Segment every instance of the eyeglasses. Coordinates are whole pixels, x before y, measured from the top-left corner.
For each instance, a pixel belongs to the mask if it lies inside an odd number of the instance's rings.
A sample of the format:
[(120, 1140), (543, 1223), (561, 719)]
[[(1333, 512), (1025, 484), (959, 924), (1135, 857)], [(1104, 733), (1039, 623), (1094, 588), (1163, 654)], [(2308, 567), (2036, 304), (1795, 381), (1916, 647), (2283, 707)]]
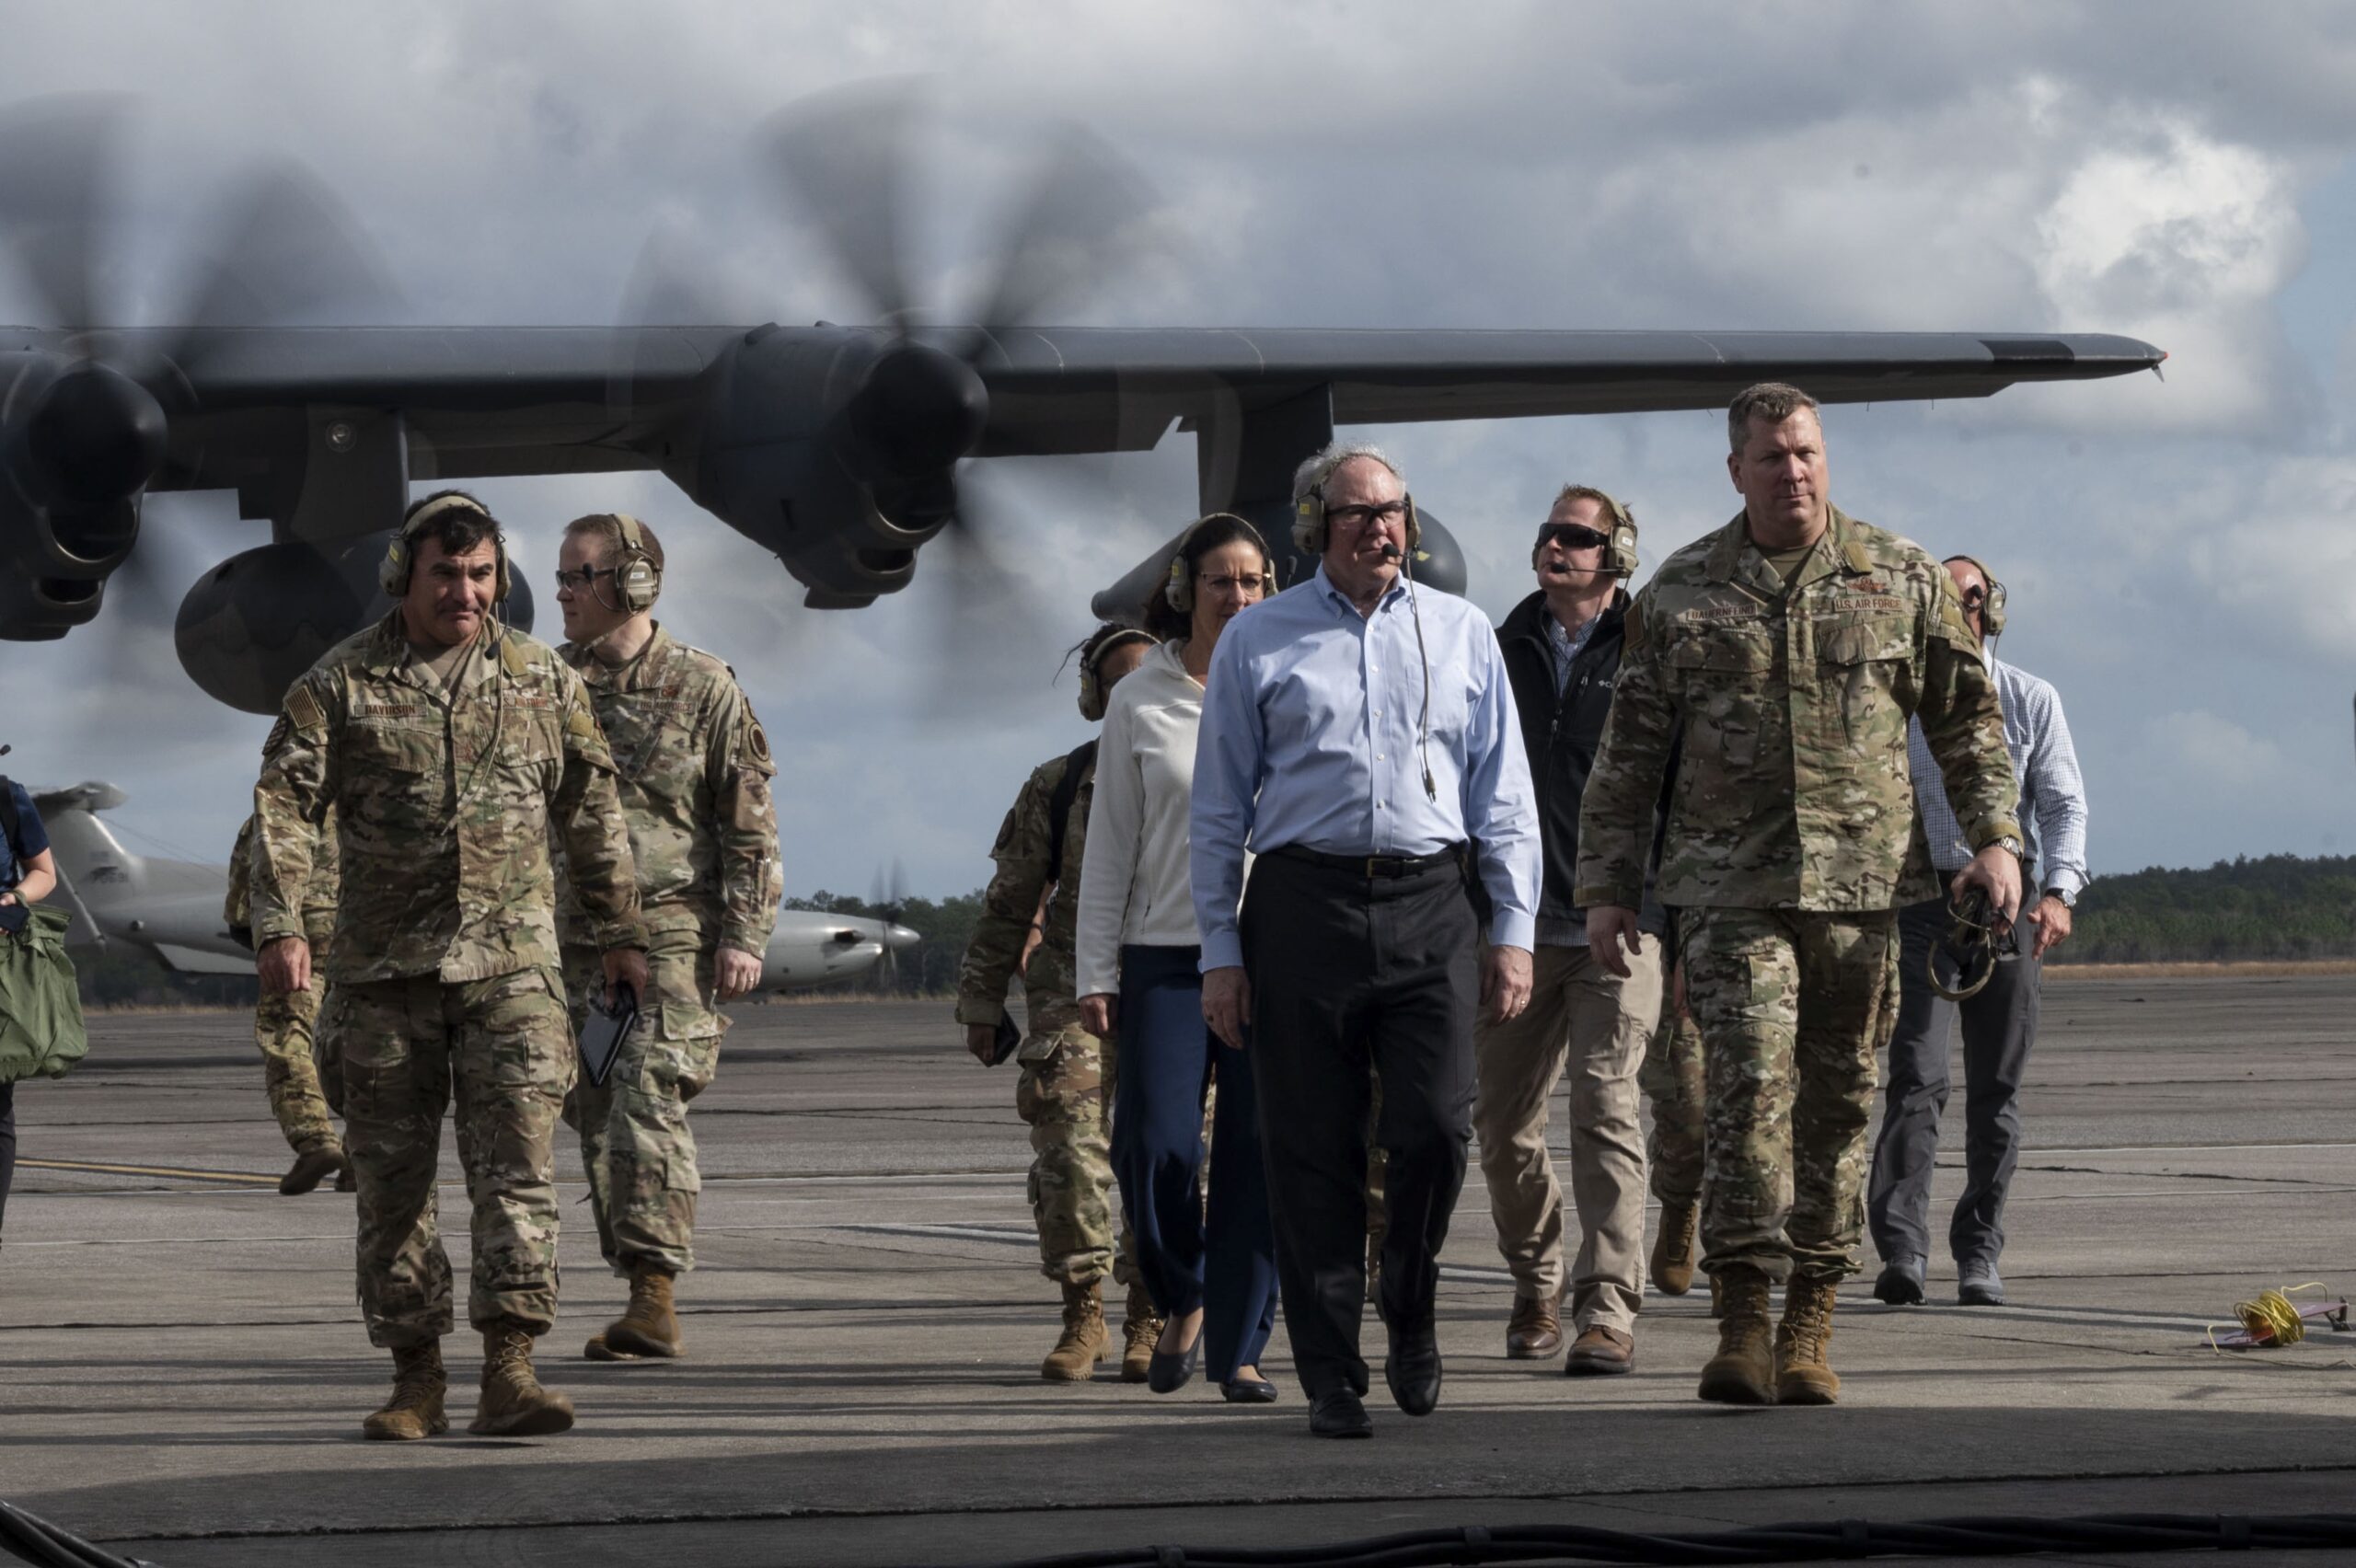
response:
[(1573, 550), (1600, 548), (1610, 543), (1609, 536), (1583, 525), (1568, 524), (1548, 524), (1542, 526), (1538, 543), (1542, 548), (1550, 543)]
[(586, 591), (592, 588), (596, 578), (614, 575), (615, 569), (583, 567), (572, 570), (559, 570), (553, 574), (560, 592), (569, 589), (576, 591)]
[(1325, 516), (1329, 524), (1339, 524), (1361, 528), (1377, 524), (1386, 525), (1405, 518), (1410, 503), (1403, 499), (1374, 505), (1355, 504), (1331, 507), (1326, 510)]
[(1206, 576), (1200, 580), (1210, 589), (1221, 591), (1239, 591), (1247, 595), (1259, 594), (1267, 583), (1269, 580), (1257, 572), (1230, 575)]

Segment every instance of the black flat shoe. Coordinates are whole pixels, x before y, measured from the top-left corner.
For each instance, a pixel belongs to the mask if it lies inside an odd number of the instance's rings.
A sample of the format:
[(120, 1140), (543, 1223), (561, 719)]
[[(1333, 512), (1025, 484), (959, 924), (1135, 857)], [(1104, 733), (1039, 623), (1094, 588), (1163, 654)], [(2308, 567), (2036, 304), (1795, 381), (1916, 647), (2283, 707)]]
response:
[(1373, 1434), (1373, 1425), (1359, 1397), (1347, 1388), (1315, 1396), (1311, 1401), (1309, 1425), (1311, 1435), (1332, 1438), (1369, 1438)]
[(1147, 1380), (1149, 1390), (1159, 1394), (1172, 1393), (1192, 1379), (1199, 1359), (1203, 1337), (1199, 1331), (1194, 1342), (1184, 1353), (1165, 1354), (1157, 1350), (1151, 1355)]
[(1274, 1403), (1279, 1399), (1278, 1389), (1273, 1382), (1264, 1379), (1238, 1378), (1221, 1384), (1222, 1397), (1230, 1403)]
[(1415, 1330), (1392, 1330), (1391, 1349), (1384, 1365), (1385, 1380), (1399, 1408), (1411, 1417), (1429, 1414), (1438, 1403), (1442, 1381), (1442, 1365), (1434, 1324), (1427, 1323)]

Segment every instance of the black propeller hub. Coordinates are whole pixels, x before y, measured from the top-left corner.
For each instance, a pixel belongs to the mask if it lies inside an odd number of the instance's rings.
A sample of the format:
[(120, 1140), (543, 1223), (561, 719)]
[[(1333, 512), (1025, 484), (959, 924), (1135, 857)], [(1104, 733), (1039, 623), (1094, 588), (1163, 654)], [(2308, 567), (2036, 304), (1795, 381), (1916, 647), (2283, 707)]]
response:
[(963, 360), (928, 345), (904, 340), (881, 354), (844, 410), (843, 446), (846, 460), (861, 480), (877, 485), (920, 480), (942, 475), (978, 444), (988, 417), (989, 396), (979, 375)]
[(14, 456), (29, 499), (60, 513), (98, 513), (133, 496), (149, 482), (166, 457), (168, 427), (163, 408), (143, 386), (106, 364), (86, 361), (62, 372), (37, 394), (25, 418), (20, 446)]

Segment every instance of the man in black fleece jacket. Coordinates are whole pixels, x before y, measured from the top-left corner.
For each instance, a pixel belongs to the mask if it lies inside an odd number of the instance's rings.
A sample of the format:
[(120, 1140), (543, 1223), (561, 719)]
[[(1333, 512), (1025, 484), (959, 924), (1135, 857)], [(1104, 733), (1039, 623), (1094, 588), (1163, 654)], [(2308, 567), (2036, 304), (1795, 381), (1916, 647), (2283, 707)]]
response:
[[(1547, 1102), (1554, 1082), (1569, 1067), (1573, 1193), (1580, 1233), (1567, 1284), (1575, 1336), (1564, 1369), (1573, 1375), (1623, 1374), (1634, 1367), (1634, 1329), (1644, 1286), (1645, 1159), (1636, 1078), (1663, 999), (1662, 944), (1648, 940), (1622, 980), (1590, 957), (1582, 911), (1572, 903), (1580, 801), (1612, 698), (1629, 597), (1620, 582), (1634, 569), (1635, 525), (1625, 509), (1602, 490), (1573, 484), (1561, 491), (1539, 534), (1530, 559), (1540, 585), (1506, 619), (1499, 632), (1539, 803), (1544, 865), (1530, 1005), (1519, 1018), (1477, 1031), (1475, 1129), (1501, 1251), (1517, 1284), (1506, 1349), (1514, 1359), (1547, 1358), (1563, 1344), (1558, 1304), (1565, 1295), (1563, 1200), (1546, 1145)], [(1668, 923), (1658, 907), (1647, 909), (1644, 930), (1657, 939)]]

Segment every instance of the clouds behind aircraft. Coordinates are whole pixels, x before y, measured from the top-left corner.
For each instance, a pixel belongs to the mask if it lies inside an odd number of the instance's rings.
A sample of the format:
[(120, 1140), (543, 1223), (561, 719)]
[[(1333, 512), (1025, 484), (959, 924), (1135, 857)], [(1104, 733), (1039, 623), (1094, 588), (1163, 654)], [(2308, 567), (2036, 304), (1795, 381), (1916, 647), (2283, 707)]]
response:
[[(286, 152), (318, 167), (383, 248), (411, 320), (519, 323), (613, 320), (645, 236), (664, 229), (710, 306), (753, 320), (857, 319), (857, 294), (743, 174), (745, 133), (786, 100), (851, 79), (915, 71), (954, 82), (931, 245), (943, 306), (972, 289), (990, 202), (1029, 112), (1076, 115), (1153, 175), (1163, 257), (1059, 315), (1131, 324), (2066, 329), (2132, 333), (2171, 351), (2166, 379), (2013, 390), (1987, 402), (1833, 409), (1828, 423), (1836, 498), (1856, 514), (1989, 561), (2014, 590), (2008, 655), (2062, 687), (2091, 782), (2097, 870), (2345, 847), (2356, 588), (2356, 455), (2349, 444), (2356, 298), (2356, 24), (2339, 6), (1757, 5), (1739, 7), (884, 4), (851, 10), (707, 3), (649, 16), (623, 6), (52, 7), (15, 22), (0, 97), (97, 86), (138, 92), (148, 105), (126, 292), (166, 310), (162, 266), (210, 181), (237, 158)], [(950, 582), (929, 548), (911, 593), (858, 615), (813, 616), (777, 564), (654, 479), (508, 480), (481, 489), (514, 523), (519, 560), (543, 582), (565, 517), (620, 505), (661, 525), (674, 562), (665, 623), (735, 663), (779, 743), (791, 888), (859, 888), (896, 855), (920, 892), (975, 886), (999, 815), (1025, 767), (1082, 737), (1057, 654), (1087, 628), (1085, 600), (1192, 512), (1192, 444), (1173, 433), (1155, 454), (1079, 465), (987, 465), (1013, 564), (1068, 614), (1061, 625), (1009, 628), (985, 665), (1005, 686), (998, 711), (953, 724), (924, 704)], [(1469, 548), (1477, 602), (1499, 615), (1524, 593), (1528, 529), (1565, 478), (1601, 482), (1637, 506), (1647, 562), (1732, 514), (1717, 417), (1680, 413), (1380, 432)], [(109, 776), (132, 792), (124, 821), (194, 848), (225, 848), (264, 724), (214, 709), (184, 682), (157, 630), (120, 667), (87, 639), (9, 648), (11, 765), (40, 779)], [(150, 537), (186, 580), (265, 532), (213, 496), (156, 502)]]

